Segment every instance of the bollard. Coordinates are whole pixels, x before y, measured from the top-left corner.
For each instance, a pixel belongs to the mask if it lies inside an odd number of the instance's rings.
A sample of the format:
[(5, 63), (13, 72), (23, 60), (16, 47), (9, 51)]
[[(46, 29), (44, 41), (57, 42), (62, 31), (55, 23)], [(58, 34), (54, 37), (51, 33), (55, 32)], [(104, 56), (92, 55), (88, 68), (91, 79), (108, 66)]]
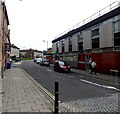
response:
[(55, 113), (58, 113), (59, 111), (59, 84), (56, 80), (55, 82), (55, 100), (54, 109)]

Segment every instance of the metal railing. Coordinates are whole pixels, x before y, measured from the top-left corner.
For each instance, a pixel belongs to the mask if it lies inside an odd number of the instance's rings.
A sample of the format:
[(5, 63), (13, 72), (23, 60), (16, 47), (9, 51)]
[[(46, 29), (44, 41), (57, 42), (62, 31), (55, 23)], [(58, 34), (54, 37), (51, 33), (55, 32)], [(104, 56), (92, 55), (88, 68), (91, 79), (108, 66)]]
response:
[(120, 0), (118, 0), (112, 3), (106, 7), (100, 10), (94, 14), (90, 16), (82, 21), (78, 23), (69, 29), (65, 31), (62, 33), (61, 33), (55, 37), (55, 39), (62, 36), (70, 31), (74, 29), (76, 29), (88, 23), (93, 20), (94, 20), (99, 17), (119, 7), (120, 7)]

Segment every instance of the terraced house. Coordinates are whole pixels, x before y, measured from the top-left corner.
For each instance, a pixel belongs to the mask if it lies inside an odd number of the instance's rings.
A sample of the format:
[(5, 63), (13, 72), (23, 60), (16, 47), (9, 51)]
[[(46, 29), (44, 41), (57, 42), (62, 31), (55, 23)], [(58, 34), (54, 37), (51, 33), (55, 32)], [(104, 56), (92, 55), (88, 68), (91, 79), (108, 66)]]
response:
[(64, 60), (69, 63), (71, 67), (77, 68), (79, 69), (88, 70), (89, 68), (89, 63), (90, 59), (95, 60), (97, 64), (97, 71), (103, 73), (110, 74), (111, 69), (112, 70), (115, 70), (119, 72), (118, 76), (119, 74), (120, 76), (120, 1), (118, 0), (119, 1), (115, 2), (97, 13), (86, 19), (81, 23), (72, 29), (65, 33), (57, 37), (57, 38), (52, 41), (52, 50), (55, 54), (56, 52), (55, 56), (62, 60)]
[(8, 29), (9, 21), (7, 11), (5, 4), (5, 3), (0, 0), (0, 77), (2, 75), (4, 70), (5, 70), (7, 61), (9, 61), (10, 53), (10, 30)]

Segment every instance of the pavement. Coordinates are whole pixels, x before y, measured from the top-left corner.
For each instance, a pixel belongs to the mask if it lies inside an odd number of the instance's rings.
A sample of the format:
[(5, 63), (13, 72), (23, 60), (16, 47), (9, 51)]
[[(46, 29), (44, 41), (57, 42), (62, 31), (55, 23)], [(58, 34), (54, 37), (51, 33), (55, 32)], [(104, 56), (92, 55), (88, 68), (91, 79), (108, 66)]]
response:
[(0, 76), (0, 114), (2, 111), (2, 80)]
[(120, 77), (112, 75), (103, 74), (101, 73), (97, 73), (97, 75), (93, 74), (95, 73), (91, 74), (90, 75), (90, 70), (85, 71), (87, 70), (82, 70), (71, 68), (71, 71), (76, 73), (82, 75), (93, 78), (98, 79), (103, 81), (107, 81), (108, 82), (116, 85), (120, 85)]
[(22, 69), (18, 68), (12, 68), (10, 69), (5, 71), (3, 80), (2, 81), (2, 90), (4, 93), (3, 92), (2, 103), (2, 112), (34, 112), (53, 112), (52, 108), (51, 108), (52, 106), (50, 102), (47, 98), (33, 83), (28, 77), (28, 76)]
[[(0, 112), (5, 112), (3, 113), (12, 112), (40, 112), (38, 113), (45, 112), (54, 112), (54, 107), (53, 105), (43, 92), (38, 88), (37, 88), (33, 82), (25, 72), (20, 68), (13, 67), (10, 69), (6, 70), (4, 74), (4, 78), (2, 80), (0, 77)], [(97, 73), (97, 75), (91, 74), (90, 75), (90, 71), (86, 71), (75, 69), (72, 68), (71, 71), (79, 74), (82, 75), (89, 77), (94, 78), (116, 84), (117, 85), (119, 85), (120, 79), (120, 78), (116, 76), (108, 75)], [(116, 97), (116, 95), (113, 96)], [(65, 106), (67, 106), (66, 103)], [(73, 109), (72, 112), (74, 111)], [(65, 111), (64, 109), (63, 111)], [(70, 112), (70, 109), (69, 110)]]

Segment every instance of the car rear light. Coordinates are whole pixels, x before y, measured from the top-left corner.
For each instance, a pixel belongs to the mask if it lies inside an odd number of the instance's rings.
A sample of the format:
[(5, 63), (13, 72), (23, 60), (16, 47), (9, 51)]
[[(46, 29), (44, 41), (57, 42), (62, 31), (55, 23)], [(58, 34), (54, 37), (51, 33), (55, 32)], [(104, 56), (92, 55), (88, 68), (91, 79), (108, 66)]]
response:
[(67, 67), (70, 68), (70, 66)]
[(64, 66), (60, 65), (60, 67), (66, 69), (66, 68), (70, 68), (70, 66)]

